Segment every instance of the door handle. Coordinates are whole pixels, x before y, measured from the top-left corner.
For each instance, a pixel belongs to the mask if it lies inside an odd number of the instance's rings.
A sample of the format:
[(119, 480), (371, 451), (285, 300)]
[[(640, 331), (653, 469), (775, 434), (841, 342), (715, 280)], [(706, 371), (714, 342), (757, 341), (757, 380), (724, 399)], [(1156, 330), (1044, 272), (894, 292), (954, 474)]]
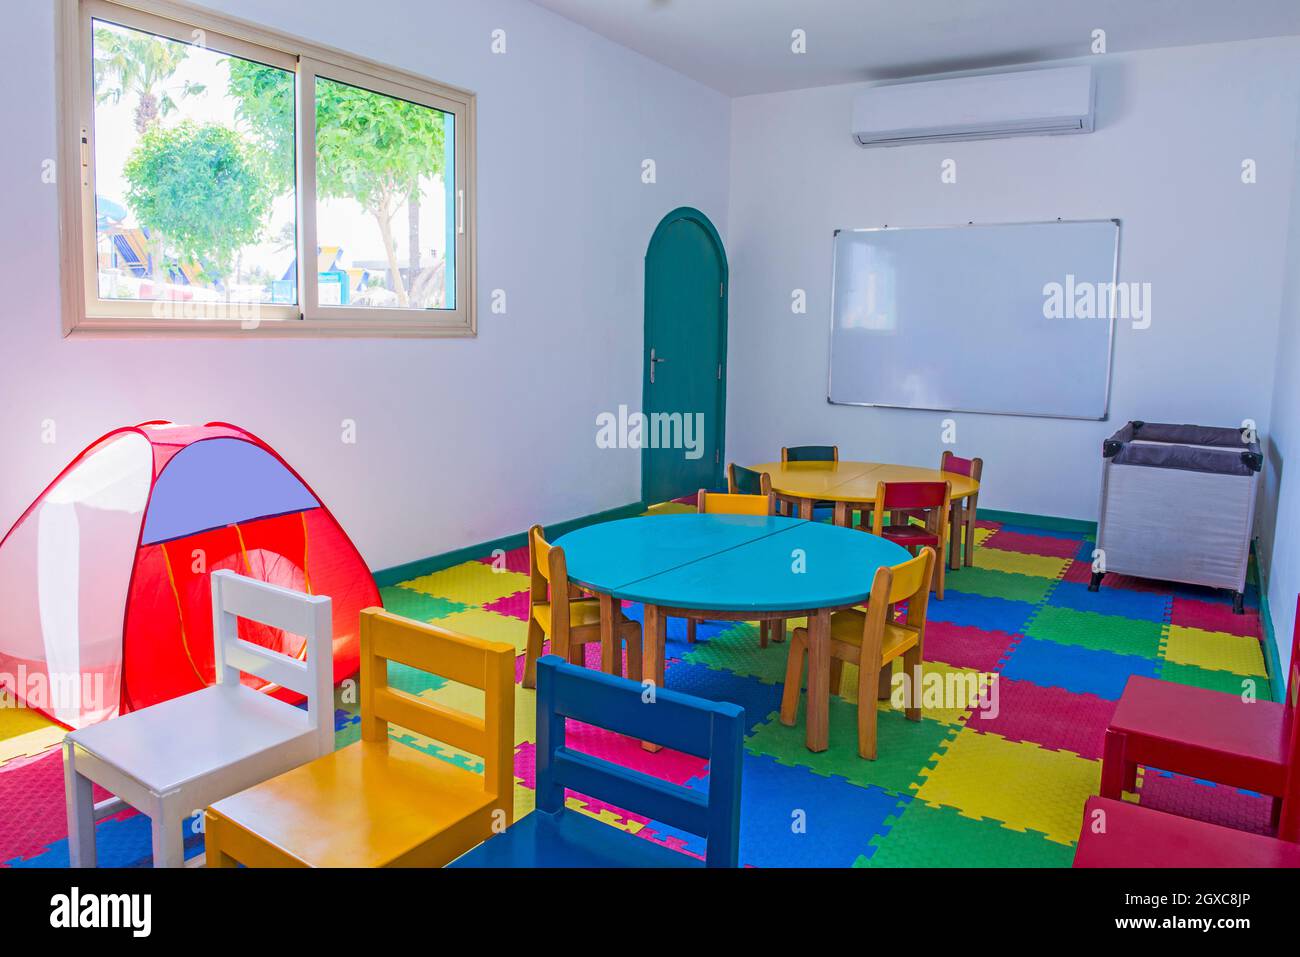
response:
[(651, 385), (655, 383), (655, 372), (656, 364), (662, 362), (667, 361), (666, 358), (658, 357), (656, 355), (656, 349), (652, 346), (650, 357), (649, 377)]

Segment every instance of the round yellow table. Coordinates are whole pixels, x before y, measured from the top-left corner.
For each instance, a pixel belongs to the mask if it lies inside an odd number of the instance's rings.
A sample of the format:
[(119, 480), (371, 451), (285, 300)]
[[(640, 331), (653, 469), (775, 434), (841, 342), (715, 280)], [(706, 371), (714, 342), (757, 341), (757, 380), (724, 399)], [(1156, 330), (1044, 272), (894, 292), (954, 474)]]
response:
[[(811, 520), (814, 503), (822, 501), (834, 503), (834, 524), (848, 526), (853, 508), (874, 505), (878, 482), (951, 482), (951, 499), (956, 503), (979, 492), (979, 483), (968, 476), (928, 468), (880, 463), (847, 461), (817, 461), (811, 462), (763, 463), (749, 468), (769, 474), (773, 493), (779, 501), (796, 508), (800, 517)], [(955, 568), (960, 560), (960, 549), (953, 547), (950, 556), (950, 567)]]

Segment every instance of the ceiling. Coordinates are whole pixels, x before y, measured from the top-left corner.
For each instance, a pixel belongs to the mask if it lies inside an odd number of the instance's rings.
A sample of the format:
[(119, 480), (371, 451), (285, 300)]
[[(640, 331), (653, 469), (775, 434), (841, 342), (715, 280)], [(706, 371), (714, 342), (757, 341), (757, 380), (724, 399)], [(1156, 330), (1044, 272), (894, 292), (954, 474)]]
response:
[[(532, 0), (542, 6), (725, 93), (742, 95), (857, 81), (889, 79), (1088, 55), (1094, 29), (1105, 29), (1107, 52), (1300, 34), (1300, 0)], [(806, 31), (806, 53), (796, 55), (791, 49), (793, 30)]]

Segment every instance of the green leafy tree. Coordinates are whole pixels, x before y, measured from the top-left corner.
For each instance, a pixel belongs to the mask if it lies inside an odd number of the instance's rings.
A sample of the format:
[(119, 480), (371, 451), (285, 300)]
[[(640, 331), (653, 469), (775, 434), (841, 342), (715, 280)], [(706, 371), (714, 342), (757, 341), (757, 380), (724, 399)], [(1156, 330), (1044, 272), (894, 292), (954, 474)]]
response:
[[(443, 114), (439, 110), (319, 77), (316, 83), (317, 194), (326, 197), (352, 199), (362, 206), (377, 224), (399, 305), (410, 305), (410, 295), (400, 271), (392, 221), (404, 202), (417, 221), (421, 178), (443, 175), (444, 137)], [(269, 179), (281, 193), (293, 183), (294, 93), (292, 83), (283, 84), (284, 71), (232, 57), (229, 61), (230, 92), (238, 101), (237, 113), (258, 139)], [(419, 249), (412, 249), (410, 258), (413, 278)]]
[[(135, 131), (142, 134), (157, 124), (161, 118), (176, 108), (175, 100), (166, 85), (188, 54), (188, 45), (125, 28), (97, 26), (94, 33), (94, 49), (93, 72), (96, 103), (118, 102), (125, 96), (134, 94), (137, 98), (134, 116)], [(197, 94), (204, 91), (204, 85), (187, 82), (179, 90), (181, 96)]]
[(270, 210), (273, 192), (263, 177), (261, 167), (250, 155), (238, 132), (218, 124), (197, 124), (187, 121), (169, 129), (157, 125), (142, 136), (123, 168), (128, 187), (127, 199), (139, 222), (157, 234), (164, 235), (181, 260), (210, 265), (222, 273), (228, 270), (238, 249), (257, 241)]

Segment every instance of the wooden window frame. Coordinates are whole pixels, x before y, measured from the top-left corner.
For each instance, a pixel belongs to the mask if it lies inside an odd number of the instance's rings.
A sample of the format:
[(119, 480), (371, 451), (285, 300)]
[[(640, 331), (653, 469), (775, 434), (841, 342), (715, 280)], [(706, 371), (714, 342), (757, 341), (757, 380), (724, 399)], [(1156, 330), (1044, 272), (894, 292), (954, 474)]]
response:
[[(335, 337), (468, 337), (476, 335), (476, 199), (475, 180), (476, 96), (471, 92), (175, 0), (58, 0), (58, 57), (59, 194), (62, 324), (64, 336)], [(298, 303), (294, 305), (260, 303), (256, 323), (234, 318), (162, 318), (150, 315), (156, 301), (103, 300), (98, 297), (90, 19), (104, 19), (192, 44), (199, 30), (205, 46), (292, 71), (296, 76), (297, 119), (295, 128)], [(316, 271), (302, 266), (314, 259), (316, 242), (315, 147), (315, 80), (320, 76), (455, 114), (454, 185), (457, 203), (447, 214), (456, 217), (454, 309), (320, 306)]]

